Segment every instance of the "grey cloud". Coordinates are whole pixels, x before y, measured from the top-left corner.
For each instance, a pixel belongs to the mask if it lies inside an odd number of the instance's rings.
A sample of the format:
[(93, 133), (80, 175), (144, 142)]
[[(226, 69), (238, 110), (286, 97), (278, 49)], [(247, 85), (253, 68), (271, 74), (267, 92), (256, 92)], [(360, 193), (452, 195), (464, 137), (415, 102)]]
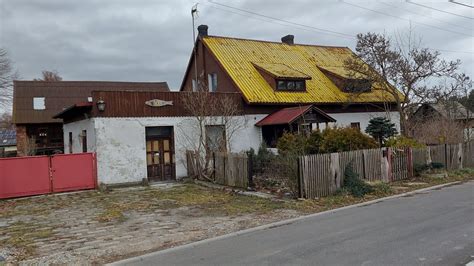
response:
[[(167, 81), (173, 89), (179, 88), (192, 48), (192, 34), (190, 8), (195, 3), (191, 0), (169, 1), (142, 0), (136, 1), (78, 1), (44, 0), (31, 1), (21, 0), (0, 0), (0, 46), (7, 48), (16, 66), (25, 80), (38, 77), (43, 69), (55, 69), (67, 80), (119, 80), (142, 81)], [(375, 31), (389, 34), (409, 29), (409, 22), (350, 6), (338, 1), (248, 1), (218, 1), (226, 4), (291, 21), (354, 35), (360, 32)], [(209, 24), (209, 34), (247, 38), (278, 41), (282, 35), (294, 34), (296, 42), (305, 43), (354, 47), (356, 41), (311, 30), (269, 22), (264, 18), (256, 18), (252, 15), (229, 9), (204, 1), (199, 6), (199, 17), (195, 24)], [(465, 53), (442, 52), (447, 59), (460, 58), (463, 62), (463, 70), (473, 77), (473, 26), (470, 20), (414, 6), (401, 1), (389, 2), (400, 8), (392, 8), (375, 1), (346, 1), (393, 15), (440, 27), (465, 33), (472, 36), (463, 36), (411, 23), (416, 34), (423, 36), (425, 46), (447, 50), (471, 52)], [(431, 3), (435, 7), (470, 16), (472, 12), (449, 3)], [(463, 26), (463, 28), (441, 23), (428, 17), (440, 19)], [(418, 16), (402, 9), (410, 10), (429, 17)]]

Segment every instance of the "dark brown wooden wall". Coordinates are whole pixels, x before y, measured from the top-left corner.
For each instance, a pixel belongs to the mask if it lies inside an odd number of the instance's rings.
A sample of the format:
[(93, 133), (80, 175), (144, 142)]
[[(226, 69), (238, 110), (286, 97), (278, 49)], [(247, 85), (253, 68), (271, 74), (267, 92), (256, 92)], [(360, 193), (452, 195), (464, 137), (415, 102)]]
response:
[[(231, 79), (222, 67), (218, 62), (212, 53), (205, 47), (200, 40), (197, 45), (197, 63), (198, 75), (199, 79), (203, 80), (207, 91), (208, 74), (213, 73), (217, 73), (217, 92), (241, 92), (235, 86)], [(194, 65), (194, 57), (191, 55), (189, 68), (183, 80), (184, 81), (181, 87), (181, 91), (192, 91), (192, 81), (195, 77)]]

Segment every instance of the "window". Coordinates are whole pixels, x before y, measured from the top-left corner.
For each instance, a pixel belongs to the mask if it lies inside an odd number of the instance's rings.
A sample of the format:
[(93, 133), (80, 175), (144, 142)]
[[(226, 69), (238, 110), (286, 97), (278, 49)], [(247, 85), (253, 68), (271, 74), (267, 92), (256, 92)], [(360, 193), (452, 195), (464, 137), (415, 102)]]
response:
[(72, 154), (73, 152), (73, 147), (72, 149), (73, 143), (73, 137), (72, 132), (69, 132), (68, 137), (69, 137), (68, 141), (69, 145), (69, 153)]
[(215, 73), (210, 73), (212, 74), (208, 74), (208, 80), (209, 92), (216, 92), (217, 88), (217, 74)]
[(195, 79), (192, 79), (192, 91), (195, 91), (193, 92), (197, 91), (197, 83)]
[(87, 101), (90, 103), (93, 102), (93, 98), (91, 97), (87, 97)]
[(350, 124), (351, 128), (354, 128), (360, 131), (360, 123), (358, 122), (353, 122)]
[(221, 152), (226, 151), (225, 127), (222, 125), (212, 125), (210, 126), (206, 126), (205, 131), (206, 129), (206, 140), (207, 150), (211, 152)]
[(365, 79), (347, 79), (345, 82), (343, 91), (351, 93), (357, 93), (370, 92), (372, 87), (372, 83), (369, 80)]
[(45, 97), (34, 97), (33, 100), (33, 109), (36, 110), (43, 110), (47, 109), (45, 107)]
[(83, 153), (87, 152), (87, 132), (86, 130), (82, 130), (82, 136), (81, 134), (82, 140), (82, 152), (85, 152)]
[(277, 90), (284, 91), (304, 91), (306, 88), (305, 80), (277, 80)]

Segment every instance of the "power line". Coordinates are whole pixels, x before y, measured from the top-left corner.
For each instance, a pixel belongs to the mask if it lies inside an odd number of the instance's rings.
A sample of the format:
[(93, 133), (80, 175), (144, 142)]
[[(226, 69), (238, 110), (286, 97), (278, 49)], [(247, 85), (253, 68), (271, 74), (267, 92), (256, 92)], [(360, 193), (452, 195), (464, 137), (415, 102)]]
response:
[(314, 30), (307, 28), (300, 27), (289, 24), (280, 23), (276, 21), (267, 19), (264, 19), (259, 17), (246, 15), (241, 13), (235, 12), (231, 10), (220, 8), (215, 6), (209, 5), (205, 3), (201, 3), (201, 4), (206, 5), (211, 8), (230, 13), (249, 18), (257, 20), (266, 22), (280, 25), (305, 31), (314, 32), (326, 34), (338, 37), (348, 39), (354, 39), (352, 38), (346, 37), (329, 33), (322, 32)]
[[(295, 23), (285, 20), (276, 18), (261, 14), (251, 11), (243, 9), (218, 3), (208, 0), (209, 4), (215, 4), (239, 11), (244, 12), (248, 14), (253, 14), (250, 16), (240, 13), (210, 5), (206, 3), (200, 3), (208, 6), (222, 11), (231, 13), (246, 17), (263, 21), (276, 24), (294, 28), (302, 30), (311, 31), (321, 33), (319, 30), (310, 30), (316, 28), (308, 25), (304, 25), (304, 27), (295, 27), (294, 24), (298, 25), (302, 25), (304, 24)], [(461, 51), (441, 49), (431, 48), (427, 49), (437, 51), (444, 52), (453, 53), (474, 54), (474, 52), (466, 51)], [(338, 36), (336, 37), (341, 37), (349, 39), (356, 39), (356, 36), (343, 33), (339, 33), (336, 35), (332, 33), (322, 32), (323, 33)], [(267, 19), (262, 19), (255, 16), (263, 17)], [(288, 23), (288, 24), (279, 23), (278, 21)], [(344, 34), (345, 36), (340, 36), (341, 34)], [(344, 37), (348, 36), (350, 37)]]
[(454, 13), (447, 11), (438, 9), (428, 6), (413, 2), (409, 0), (406, 0), (406, 2), (411, 4), (426, 8), (440, 12), (449, 14), (460, 17), (473, 20), (474, 18), (462, 15), (455, 13)]
[(472, 35), (467, 34), (442, 28), (428, 24), (411, 20), (412, 19), (408, 19), (401, 17), (393, 15), (380, 11), (368, 8), (354, 4), (347, 2), (346, 2), (342, 0), (341, 2), (358, 8), (374, 12), (380, 14), (395, 18), (422, 25), (428, 27), (434, 28), (440, 30), (457, 34), (466, 36), (473, 37)]
[(449, 0), (450, 3), (451, 1), (451, 3), (467, 7), (472, 8), (474, 8), (474, 6), (458, 2), (453, 0)]
[(246, 10), (239, 8), (219, 3), (209, 0), (209, 4), (210, 3), (217, 5), (222, 6), (243, 12), (263, 17), (274, 20), (279, 21), (298, 26), (302, 27), (309, 28), (323, 32), (330, 33), (347, 37), (354, 38), (356, 38), (352, 35), (348, 34), (326, 29), (316, 27), (303, 24), (290, 21), (273, 17), (255, 12)]
[(399, 7), (395, 5), (390, 4), (385, 2), (376, 2), (394, 8), (420, 16), (422, 16), (436, 21), (447, 24), (449, 25), (458, 27), (472, 31), (472, 28), (465, 27), (457, 24), (448, 22), (440, 19), (434, 18), (433, 17), (418, 13), (418, 12), (411, 11), (411, 10)]

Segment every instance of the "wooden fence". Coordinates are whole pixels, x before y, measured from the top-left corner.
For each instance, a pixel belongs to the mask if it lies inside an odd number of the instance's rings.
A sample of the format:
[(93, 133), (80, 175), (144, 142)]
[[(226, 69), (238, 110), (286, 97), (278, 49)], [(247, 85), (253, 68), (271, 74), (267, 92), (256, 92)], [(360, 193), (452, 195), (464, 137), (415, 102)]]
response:
[(358, 174), (360, 178), (369, 181), (382, 181), (387, 182), (407, 179), (413, 177), (414, 164), (430, 164), (434, 162), (442, 163), (448, 170), (459, 169), (465, 167), (474, 167), (474, 142), (469, 143), (432, 146), (424, 148), (413, 149), (409, 148), (400, 149), (396, 148), (388, 148), (352, 151), (337, 153), (301, 156), (298, 161), (300, 182), (300, 195), (309, 198), (313, 198), (327, 196), (333, 193), (343, 185), (343, 179), (347, 165), (352, 164), (353, 170)]
[(413, 163), (421, 165), (426, 164), (436, 163), (440, 163), (444, 165), (445, 169), (449, 170), (453, 170), (468, 167), (474, 167), (474, 142), (467, 142), (469, 143), (452, 144), (438, 145), (434, 146), (430, 146), (423, 148), (417, 148), (413, 149)]
[[(459, 169), (465, 167), (474, 167), (474, 142), (469, 143), (431, 146), (424, 148), (408, 148), (402, 149), (390, 148), (359, 150), (338, 153), (307, 155), (298, 158), (298, 179), (300, 196), (311, 198), (321, 197), (330, 195), (342, 186), (346, 167), (350, 164), (361, 179), (368, 181), (381, 181), (388, 182), (406, 179), (413, 176), (414, 165), (423, 165), (435, 162), (442, 163), (448, 170)], [(245, 188), (249, 187), (249, 177), (251, 173), (251, 163), (246, 154), (224, 153), (214, 153), (209, 161), (206, 172), (211, 181), (223, 185)], [(198, 157), (191, 151), (187, 151), (187, 160), (188, 176), (196, 176), (198, 172), (204, 172), (198, 168), (202, 167)]]
[(223, 185), (244, 188), (248, 188), (249, 184), (249, 161), (246, 154), (228, 153), (224, 153), (216, 152), (209, 158), (207, 167), (202, 165), (204, 163), (194, 151), (186, 151), (187, 165), (188, 176), (193, 177), (197, 177), (201, 173), (205, 173), (212, 182)]

